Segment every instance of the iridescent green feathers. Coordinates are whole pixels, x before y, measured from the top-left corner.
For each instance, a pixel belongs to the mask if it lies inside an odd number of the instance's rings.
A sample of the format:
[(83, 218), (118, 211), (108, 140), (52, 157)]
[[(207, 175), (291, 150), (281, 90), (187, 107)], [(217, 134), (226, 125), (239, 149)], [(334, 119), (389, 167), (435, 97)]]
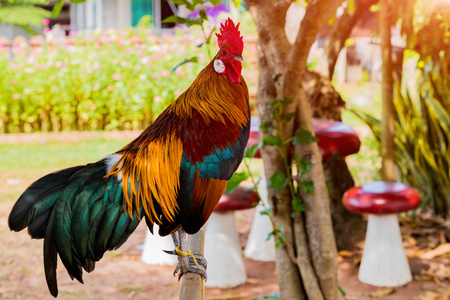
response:
[(59, 255), (71, 278), (82, 282), (82, 267), (89, 273), (93, 270), (96, 262), (101, 258), (106, 251), (118, 248), (124, 243), (140, 222), (137, 218), (131, 219), (125, 212), (123, 206), (123, 196), (121, 183), (115, 178), (104, 178), (106, 167), (104, 161), (96, 163), (67, 169), (47, 175), (31, 185), (18, 200), (13, 208), (9, 217), (10, 230), (19, 231), (27, 227), (31, 236), (35, 238), (44, 238), (44, 265), (47, 282), (51, 294), (56, 297), (58, 292), (56, 277), (57, 255)]

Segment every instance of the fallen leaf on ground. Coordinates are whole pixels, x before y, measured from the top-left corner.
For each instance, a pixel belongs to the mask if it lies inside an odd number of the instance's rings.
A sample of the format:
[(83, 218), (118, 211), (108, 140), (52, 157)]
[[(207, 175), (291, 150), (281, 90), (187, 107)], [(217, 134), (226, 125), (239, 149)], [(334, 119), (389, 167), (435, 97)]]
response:
[(338, 256), (343, 257), (347, 257), (345, 258), (351, 257), (353, 256), (353, 252), (346, 250), (342, 250), (338, 252)]
[(419, 296), (419, 299), (422, 300), (431, 300), (440, 299), (440, 298), (442, 295), (436, 292), (432, 291), (426, 291), (425, 293)]
[(385, 289), (374, 292), (373, 292), (369, 295), (374, 298), (378, 298), (386, 296), (393, 293), (395, 290), (395, 288), (387, 288), (389, 289)]
[(357, 266), (361, 263), (362, 257), (360, 257), (353, 259), (352, 266), (352, 267), (356, 267)]
[(431, 250), (429, 249), (421, 249), (419, 250), (418, 250), (412, 253), (408, 253), (407, 256), (408, 258), (412, 258), (416, 257), (419, 258), (425, 253)]
[(447, 244), (443, 244), (432, 250), (428, 251), (424, 253), (419, 257), (422, 259), (432, 259), (436, 257), (441, 256), (445, 254), (450, 253), (450, 243), (445, 243)]

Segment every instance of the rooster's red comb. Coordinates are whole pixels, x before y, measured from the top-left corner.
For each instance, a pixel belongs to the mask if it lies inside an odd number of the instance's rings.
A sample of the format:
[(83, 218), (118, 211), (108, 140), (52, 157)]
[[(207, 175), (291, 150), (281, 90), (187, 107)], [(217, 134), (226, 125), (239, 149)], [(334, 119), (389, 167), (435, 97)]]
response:
[(235, 26), (234, 22), (229, 18), (221, 25), (220, 34), (215, 33), (218, 39), (218, 45), (220, 49), (224, 43), (228, 44), (232, 48), (236, 54), (242, 54), (244, 44), (243, 43), (243, 38), (240, 34), (239, 27), (239, 23)]

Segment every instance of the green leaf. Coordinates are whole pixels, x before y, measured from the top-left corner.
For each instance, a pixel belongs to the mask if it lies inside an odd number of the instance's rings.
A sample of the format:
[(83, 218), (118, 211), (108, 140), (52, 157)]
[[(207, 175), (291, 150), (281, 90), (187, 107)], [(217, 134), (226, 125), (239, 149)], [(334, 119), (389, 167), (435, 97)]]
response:
[(277, 248), (284, 244), (285, 242), (285, 235), (281, 235), (280, 237), (279, 235), (275, 243), (275, 247)]
[(294, 215), (300, 212), (304, 211), (304, 207), (302, 201), (299, 197), (294, 197), (292, 200), (292, 206), (294, 211)]
[(265, 121), (260, 125), (260, 130), (265, 131), (263, 130), (267, 131), (271, 131), (276, 128), (269, 122)]
[(241, 0), (232, 0), (234, 5), (236, 9), (238, 9), (241, 2)]
[(208, 15), (207, 17), (206, 10), (203, 8), (201, 8), (199, 12), (199, 15), (200, 19), (204, 20), (208, 20)]
[(318, 141), (317, 137), (314, 136), (310, 131), (301, 129), (297, 129), (295, 132), (295, 134), (294, 138), (292, 142), (294, 144), (301, 144), (303, 145)]
[(345, 298), (346, 294), (346, 293), (342, 288), (341, 286), (338, 286), (338, 289), (341, 295)]
[(294, 116), (295, 118), (296, 113), (291, 113), (283, 115), (283, 120), (287, 122), (290, 121)]
[(261, 216), (262, 215), (270, 215), (271, 211), (272, 213), (273, 208), (274, 207), (270, 205), (266, 208), (268, 209), (262, 210), (259, 212)]
[(220, 0), (209, 0), (209, 2), (215, 6), (216, 6), (220, 5), (222, 1)]
[(207, 0), (193, 0), (192, 3), (193, 6), (197, 6), (196, 5), (205, 3)]
[(268, 108), (270, 109), (274, 109), (282, 106), (286, 106), (292, 103), (292, 100), (284, 98), (280, 98), (282, 99), (278, 99), (268, 104)]
[(312, 165), (310, 161), (306, 159), (301, 159), (301, 157), (297, 154), (294, 155), (298, 170), (298, 175), (301, 176), (306, 174), (309, 173), (312, 167)]
[(253, 158), (258, 150), (261, 149), (261, 148), (263, 144), (264, 143), (260, 142), (256, 144), (246, 148), (246, 149), (244, 157), (247, 158)]
[(262, 140), (263, 145), (266, 146), (273, 146), (277, 145), (278, 146), (282, 146), (283, 144), (283, 143), (279, 137), (274, 135), (271, 135), (264, 137)]
[(181, 66), (187, 63), (191, 62), (196, 63), (198, 62), (198, 57), (196, 56), (194, 56), (188, 59), (185, 59), (173, 68), (172, 67), (171, 72), (175, 72), (176, 69)]
[(304, 180), (300, 182), (303, 188), (304, 193), (309, 194), (313, 194), (315, 190), (313, 181), (311, 180)]
[(248, 174), (244, 172), (239, 172), (241, 173), (235, 172), (229, 180), (226, 187), (226, 193), (228, 194), (230, 193), (239, 186), (241, 182), (245, 181), (248, 177)]
[(194, 25), (198, 25), (201, 26), (203, 22), (204, 21), (200, 18), (185, 18), (173, 15), (172, 15), (163, 20), (162, 23), (169, 23), (184, 24), (189, 27)]
[(283, 172), (275, 172), (271, 177), (267, 186), (274, 189), (281, 189), (287, 186), (289, 180)]
[(185, 7), (189, 9), (187, 10), (193, 11), (195, 9), (195, 5), (191, 4), (189, 1), (185, 0), (169, 0), (173, 3), (177, 5), (182, 5), (187, 6)]
[(52, 13), (52, 18), (57, 18), (59, 15), (64, 5), (64, 1), (59, 1), (57, 2), (56, 2), (53, 8)]
[[(172, 15), (163, 20), (162, 23), (169, 23), (184, 24), (188, 21), (186, 20), (188, 19), (184, 18), (174, 15)], [(175, 4), (177, 4), (176, 2)]]
[(273, 79), (275, 85), (279, 85), (279, 81), (282, 75), (283, 74), (279, 73), (274, 75), (273, 75), (272, 79)]

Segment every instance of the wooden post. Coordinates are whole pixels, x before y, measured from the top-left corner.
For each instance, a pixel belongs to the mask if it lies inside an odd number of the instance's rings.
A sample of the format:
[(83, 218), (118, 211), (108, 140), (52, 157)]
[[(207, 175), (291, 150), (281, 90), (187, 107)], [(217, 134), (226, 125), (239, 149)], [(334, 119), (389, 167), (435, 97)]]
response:
[[(180, 297), (180, 300), (203, 300), (203, 291), (204, 287), (202, 282), (203, 280), (202, 276), (194, 273), (186, 273), (182, 279), (182, 285)], [(189, 235), (188, 247), (193, 254), (197, 254), (204, 255), (204, 232), (202, 228), (200, 231), (193, 235)]]
[(381, 9), (380, 14), (381, 51), (382, 55), (382, 123), (381, 152), (382, 161), (381, 176), (383, 181), (396, 181), (394, 156), (395, 148), (394, 140), (395, 132), (395, 109), (393, 101), (393, 77), (392, 58), (391, 35), (391, 18), (392, 10), (389, 0), (380, 0)]

